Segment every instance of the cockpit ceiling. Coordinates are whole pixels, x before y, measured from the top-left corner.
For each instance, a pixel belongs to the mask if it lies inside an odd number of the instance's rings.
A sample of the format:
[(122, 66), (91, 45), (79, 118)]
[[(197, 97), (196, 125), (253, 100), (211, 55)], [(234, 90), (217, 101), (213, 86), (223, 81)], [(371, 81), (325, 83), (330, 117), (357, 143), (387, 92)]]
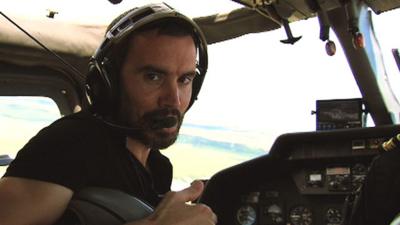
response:
[[(309, 6), (305, 0), (288, 0), (284, 1), (274, 0), (231, 0), (253, 9), (274, 8), (280, 16), (286, 19), (295, 16), (299, 19), (303, 19), (311, 17), (314, 15), (314, 10)], [(328, 4), (331, 4), (337, 1), (335, 0), (331, 1), (327, 1)]]
[(255, 10), (247, 8), (241, 8), (225, 14), (217, 14), (209, 16), (203, 17), (194, 18), (194, 19), (204, 32), (207, 40), (208, 44), (211, 44), (235, 38), (246, 34), (253, 33), (263, 32), (273, 30), (280, 28), (280, 23), (276, 21), (271, 18), (266, 17), (256, 12)]
[(400, 7), (400, 0), (383, 0), (375, 1), (367, 0), (366, 3), (374, 12), (378, 14), (384, 12), (392, 10)]
[[(274, 7), (278, 11), (287, 12), (291, 12), (290, 16), (289, 14), (285, 15), (286, 18), (290, 18), (289, 21), (295, 21), (301, 19), (305, 19), (313, 16), (317, 9), (315, 6), (319, 5), (326, 10), (331, 10), (351, 1), (346, 1), (332, 0), (328, 1), (318, 0), (231, 0), (253, 9), (257, 8)], [(364, 3), (370, 7), (376, 14), (378, 14), (395, 9), (400, 7), (400, 0), (364, 0)], [(354, 2), (357, 3), (357, 1)]]

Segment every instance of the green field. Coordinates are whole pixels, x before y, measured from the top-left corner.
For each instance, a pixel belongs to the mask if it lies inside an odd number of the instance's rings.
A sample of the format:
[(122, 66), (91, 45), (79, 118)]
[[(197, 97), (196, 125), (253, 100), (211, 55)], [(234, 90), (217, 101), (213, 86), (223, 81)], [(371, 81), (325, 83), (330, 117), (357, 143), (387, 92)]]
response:
[(189, 144), (176, 143), (176, 144), (172, 146), (166, 150), (162, 150), (163, 154), (170, 158), (174, 168), (174, 179), (175, 179), (189, 183), (195, 179), (206, 179), (210, 178), (213, 174), (223, 169), (237, 164), (250, 159), (250, 158), (240, 154), (223, 151), (219, 148), (215, 148), (211, 147), (203, 148), (194, 147), (193, 145)]

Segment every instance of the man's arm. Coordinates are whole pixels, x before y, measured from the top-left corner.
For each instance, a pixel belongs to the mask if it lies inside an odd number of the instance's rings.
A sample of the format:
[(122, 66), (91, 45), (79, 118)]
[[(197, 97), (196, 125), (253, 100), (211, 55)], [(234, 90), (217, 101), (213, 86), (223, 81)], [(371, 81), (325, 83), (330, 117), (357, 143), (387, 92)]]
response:
[(68, 204), (73, 194), (72, 190), (57, 184), (16, 177), (6, 177), (1, 179), (0, 180), (0, 225), (48, 225), (52, 224), (62, 215)]

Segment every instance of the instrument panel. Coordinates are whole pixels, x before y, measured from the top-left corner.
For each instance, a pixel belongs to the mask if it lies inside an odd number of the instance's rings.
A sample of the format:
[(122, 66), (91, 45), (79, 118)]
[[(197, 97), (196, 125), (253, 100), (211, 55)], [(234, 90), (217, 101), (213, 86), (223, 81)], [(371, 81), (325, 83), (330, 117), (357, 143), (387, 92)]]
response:
[(203, 195), (200, 201), (210, 206), (218, 216), (218, 224), (229, 225), (341, 225), (346, 216), (347, 211), (346, 196), (360, 188), (368, 172), (369, 164), (379, 152), (381, 144), (399, 131), (399, 126), (387, 126), (374, 128), (355, 128), (339, 130), (284, 134), (276, 140), (269, 154), (226, 169), (216, 174), (209, 180)]
[(236, 224), (243, 225), (263, 224), (268, 225), (278, 225), (282, 224), (303, 225), (321, 224), (332, 225), (340, 225), (343, 220), (345, 212), (343, 212), (345, 199), (348, 194), (360, 187), (367, 174), (367, 164), (358, 162), (353, 164), (332, 165), (325, 167), (315, 167), (302, 169), (295, 166), (293, 172), (286, 177), (261, 184), (259, 188), (241, 195), (239, 204), (236, 215)]

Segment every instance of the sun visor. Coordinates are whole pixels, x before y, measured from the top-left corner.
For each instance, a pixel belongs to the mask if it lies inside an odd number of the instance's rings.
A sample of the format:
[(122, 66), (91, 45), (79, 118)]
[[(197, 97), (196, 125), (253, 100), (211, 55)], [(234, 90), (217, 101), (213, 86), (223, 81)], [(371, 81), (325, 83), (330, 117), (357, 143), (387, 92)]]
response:
[(247, 8), (241, 8), (232, 11), (226, 14), (217, 14), (209, 16), (204, 17), (200, 17), (194, 18), (195, 22), (199, 25), (205, 34), (206, 38), (208, 44), (211, 44), (235, 38), (246, 34), (263, 32), (272, 30), (277, 29), (281, 27), (281, 25), (271, 18), (266, 17), (258, 13), (254, 10)]
[[(105, 26), (84, 26), (59, 22), (50, 19), (36, 20), (29, 20), (11, 17), (16, 23), (48, 48), (55, 52), (71, 64), (78, 68), (84, 74), (86, 70), (88, 60), (102, 39), (105, 30)], [(46, 66), (58, 69), (65, 69), (61, 62), (57, 60), (55, 56), (48, 52), (33, 40), (4, 18), (0, 18), (0, 61), (13, 64), (25, 66)]]
[(368, 6), (377, 14), (378, 14), (395, 9), (400, 7), (400, 0), (382, 0), (378, 1), (365, 1)]

